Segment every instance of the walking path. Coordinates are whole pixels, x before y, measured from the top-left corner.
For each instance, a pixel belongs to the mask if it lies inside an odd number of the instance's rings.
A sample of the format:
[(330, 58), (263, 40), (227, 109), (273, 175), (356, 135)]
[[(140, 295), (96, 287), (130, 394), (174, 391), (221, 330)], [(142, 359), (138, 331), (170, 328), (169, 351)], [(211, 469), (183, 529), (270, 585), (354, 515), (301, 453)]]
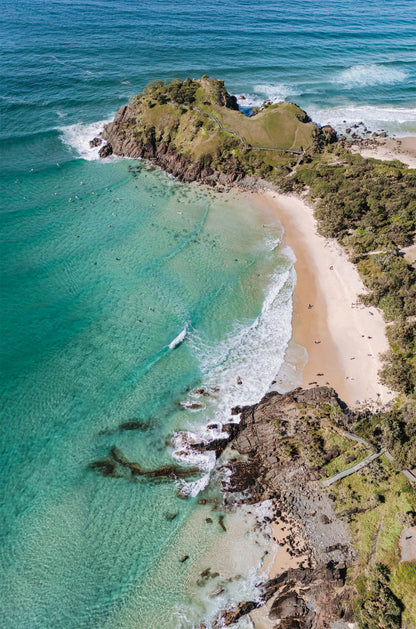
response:
[[(329, 486), (335, 482), (352, 474), (366, 466), (379, 457), (384, 454), (389, 461), (393, 462), (395, 457), (385, 448), (382, 449), (372, 454), (367, 457), (360, 462), (345, 470), (336, 474), (329, 478), (322, 481), (322, 485), (325, 487)], [(365, 439), (347, 431), (339, 431), (339, 434), (345, 437), (358, 442), (368, 448), (372, 447), (370, 443), (365, 440)], [(409, 470), (404, 469), (400, 472), (412, 483), (416, 483), (416, 476)]]
[(360, 462), (349, 468), (341, 472), (340, 472), (326, 480), (322, 481), (322, 486), (327, 487), (341, 479), (354, 473), (366, 466), (386, 452), (384, 448), (377, 452), (370, 455)]

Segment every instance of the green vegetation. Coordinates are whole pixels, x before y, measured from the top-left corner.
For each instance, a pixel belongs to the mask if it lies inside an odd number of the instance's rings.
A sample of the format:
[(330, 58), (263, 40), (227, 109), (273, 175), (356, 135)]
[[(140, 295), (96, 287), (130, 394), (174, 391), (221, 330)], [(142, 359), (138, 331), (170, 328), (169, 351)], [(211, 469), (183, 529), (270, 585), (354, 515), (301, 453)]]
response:
[(392, 462), (384, 455), (360, 470), (330, 485), (327, 490), (337, 514), (349, 527), (351, 541), (356, 552), (356, 561), (348, 570), (348, 587), (355, 593), (354, 606), (356, 619), (361, 629), (381, 627), (416, 627), (416, 564), (401, 562), (400, 536), (404, 526), (413, 526), (416, 522), (416, 489), (400, 471), (414, 454), (415, 433), (407, 433), (409, 445), (404, 436), (404, 431), (415, 425), (414, 405), (408, 401), (402, 408), (375, 414), (361, 410), (354, 413), (337, 405), (297, 404), (301, 419), (293, 424), (289, 414), (271, 420), (281, 438), (279, 440), (278, 455), (281, 462), (297, 460), (316, 472), (322, 480), (348, 468), (370, 455), (374, 449), (344, 435), (345, 430), (360, 434), (376, 449), (387, 445), (397, 460)]
[[(143, 156), (147, 155), (150, 142), (154, 151), (173, 152), (199, 168), (196, 177), (203, 170), (206, 177), (215, 172), (233, 173), (233, 179), (240, 179), (247, 175), (278, 180), (287, 175), (298, 158), (289, 151), (313, 150), (314, 146), (326, 141), (325, 136), (310, 120), (305, 112), (292, 103), (281, 103), (265, 107), (255, 116), (248, 118), (239, 111), (235, 97), (229, 95), (222, 82), (205, 76), (198, 80), (187, 79), (183, 82), (174, 78), (171, 83), (155, 80), (147, 86), (144, 91), (133, 99), (129, 107), (133, 109), (124, 130), (142, 151)], [(262, 151), (257, 148), (276, 149), (272, 151)]]
[(356, 613), (356, 618), (361, 629), (375, 628), (388, 629), (400, 628), (402, 626), (401, 622), (402, 608), (401, 601), (394, 595), (389, 586), (390, 577), (388, 568), (382, 564), (377, 564), (370, 572), (365, 582), (362, 593), (357, 602)]
[(354, 431), (368, 440), (377, 448), (386, 447), (395, 459), (395, 465), (397, 469), (411, 469), (416, 467), (416, 401), (409, 398), (404, 401), (397, 401), (395, 405), (391, 409), (378, 412), (372, 415), (364, 415), (358, 419), (354, 425)]
[[(352, 541), (357, 553), (357, 562), (349, 573), (349, 582), (355, 585), (357, 592), (354, 608), (359, 628), (376, 627), (416, 626), (416, 564), (401, 564), (399, 538), (406, 518), (413, 522), (416, 510), (416, 493), (404, 476), (383, 456), (367, 467), (331, 485), (328, 490), (338, 514), (348, 522)], [(355, 446), (350, 446), (338, 457), (325, 466), (328, 476), (331, 466), (335, 465), (334, 473), (355, 463), (347, 453)], [(380, 624), (379, 614), (384, 615), (388, 618), (387, 624)], [(386, 567), (380, 574), (380, 564)]]

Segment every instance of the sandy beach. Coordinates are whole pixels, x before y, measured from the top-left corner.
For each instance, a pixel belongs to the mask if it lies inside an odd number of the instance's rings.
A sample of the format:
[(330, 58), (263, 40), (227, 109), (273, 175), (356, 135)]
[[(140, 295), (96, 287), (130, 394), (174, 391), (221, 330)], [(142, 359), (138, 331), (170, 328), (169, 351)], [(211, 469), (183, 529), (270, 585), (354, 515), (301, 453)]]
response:
[(374, 141), (374, 146), (370, 147), (366, 147), (360, 144), (351, 145), (351, 152), (359, 153), (366, 158), (374, 158), (382, 160), (393, 160), (398, 159), (412, 168), (416, 168), (416, 136), (408, 136), (401, 138), (380, 138)]
[(348, 259), (342, 248), (334, 241), (321, 237), (317, 232), (312, 207), (298, 197), (270, 192), (256, 194), (255, 203), (278, 217), (284, 228), (285, 243), (290, 246), (296, 257), (297, 280), (294, 297), (293, 339), (307, 350), (308, 360), (304, 368), (302, 386), (329, 385), (335, 388), (340, 398), (353, 408), (361, 404), (385, 404), (392, 400), (394, 393), (380, 383), (377, 373), (381, 366), (379, 354), (388, 350), (388, 342), (385, 333), (385, 323), (381, 312), (374, 308), (365, 307), (359, 303), (359, 295), (365, 289), (356, 268)]

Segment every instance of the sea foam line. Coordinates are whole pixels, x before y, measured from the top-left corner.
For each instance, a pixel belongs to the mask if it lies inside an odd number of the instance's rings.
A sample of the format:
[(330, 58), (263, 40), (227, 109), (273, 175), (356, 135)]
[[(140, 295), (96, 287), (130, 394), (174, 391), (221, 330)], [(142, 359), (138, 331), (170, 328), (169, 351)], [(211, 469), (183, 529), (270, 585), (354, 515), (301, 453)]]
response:
[(237, 96), (237, 103), (243, 108), (260, 107), (266, 100), (275, 103), (285, 101), (290, 96), (294, 96), (299, 94), (299, 90), (294, 86), (288, 86), (284, 84), (260, 84), (253, 86), (253, 92), (241, 94)]
[(317, 124), (330, 124), (339, 130), (343, 130), (347, 127), (362, 121), (366, 125), (373, 131), (382, 130), (386, 130), (394, 132), (399, 135), (416, 134), (416, 108), (392, 107), (382, 107), (364, 106), (347, 105), (331, 108), (324, 108), (308, 107), (308, 113)]

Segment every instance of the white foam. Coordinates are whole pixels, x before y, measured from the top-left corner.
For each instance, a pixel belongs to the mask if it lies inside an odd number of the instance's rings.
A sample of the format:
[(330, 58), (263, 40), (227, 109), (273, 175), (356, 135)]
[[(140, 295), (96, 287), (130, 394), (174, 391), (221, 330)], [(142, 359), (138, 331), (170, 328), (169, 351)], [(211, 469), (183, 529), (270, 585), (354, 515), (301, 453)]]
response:
[(299, 93), (296, 88), (287, 86), (283, 84), (258, 84), (253, 87), (254, 93), (242, 94), (236, 97), (238, 104), (243, 107), (248, 107), (261, 106), (265, 101), (269, 101), (273, 103), (281, 102), (285, 101), (287, 97), (295, 95)]
[[(282, 364), (285, 350), (291, 336), (292, 294), (296, 277), (292, 268), (283, 272), (276, 273), (264, 301), (262, 311), (258, 318), (249, 325), (237, 324), (233, 333), (215, 348), (200, 348), (200, 356), (201, 370), (207, 374), (209, 384), (216, 385), (220, 388), (221, 394), (217, 408), (216, 421), (223, 421), (229, 414), (230, 408), (237, 405), (254, 404), (266, 393), (271, 381)], [(238, 378), (241, 378), (242, 384), (238, 384)]]
[(265, 97), (268, 100), (275, 102), (284, 101), (289, 95), (293, 95), (295, 93), (293, 89), (283, 84), (260, 84), (254, 86), (255, 93)]
[(351, 67), (340, 72), (335, 78), (333, 82), (343, 85), (348, 88), (361, 87), (380, 85), (390, 85), (399, 83), (405, 81), (408, 77), (407, 73), (401, 70), (382, 65), (374, 64), (359, 64)]
[(169, 344), (169, 348), (172, 349), (173, 349), (181, 343), (185, 339), (187, 332), (187, 330), (186, 325), (184, 328), (174, 340), (170, 343)]
[(347, 105), (331, 108), (319, 108), (309, 107), (308, 112), (312, 119), (317, 123), (323, 125), (330, 124), (339, 130), (343, 130), (355, 123), (364, 122), (372, 131), (385, 130), (403, 135), (416, 133), (416, 108), (392, 107), (382, 107), (364, 106)]
[[(210, 346), (194, 333), (189, 335), (189, 345), (193, 346), (208, 387), (219, 387), (218, 396), (204, 396), (206, 407), (203, 425), (189, 421), (186, 432), (177, 433), (173, 439), (173, 456), (189, 465), (195, 465), (206, 471), (213, 470), (216, 459), (215, 452), (200, 452), (193, 449), (190, 444), (204, 443), (229, 436), (223, 429), (223, 424), (240, 421), (238, 416), (230, 416), (230, 409), (237, 405), (253, 404), (259, 401), (268, 390), (271, 382), (279, 370), (284, 360), (285, 351), (291, 337), (292, 297), (296, 275), (292, 264), (285, 269), (276, 272), (266, 293), (261, 313), (252, 324), (237, 323), (234, 330), (225, 340), (214, 347)], [(183, 483), (183, 492), (195, 495), (203, 483)], [(198, 396), (192, 392), (188, 398), (189, 405)]]
[(89, 161), (98, 160), (99, 158), (99, 151), (102, 146), (95, 147), (91, 148), (88, 142), (102, 132), (104, 125), (111, 122), (112, 118), (110, 119), (87, 124), (79, 123), (63, 127), (58, 127), (58, 129), (62, 135), (62, 140), (64, 144), (72, 150), (81, 158)]

